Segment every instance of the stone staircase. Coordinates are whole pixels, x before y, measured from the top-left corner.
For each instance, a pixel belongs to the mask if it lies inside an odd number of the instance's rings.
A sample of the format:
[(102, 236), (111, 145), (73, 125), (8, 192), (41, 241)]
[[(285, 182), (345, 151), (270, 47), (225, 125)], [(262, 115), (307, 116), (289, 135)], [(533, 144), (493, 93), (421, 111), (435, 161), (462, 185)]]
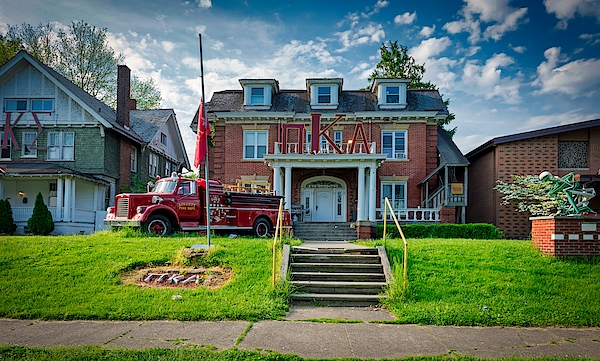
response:
[[(288, 264), (282, 265), (282, 271), (285, 266), (289, 269), (289, 281), (296, 290), (291, 294), (292, 304), (334, 306), (378, 306), (384, 297), (384, 287), (393, 279), (384, 247), (372, 248), (363, 247), (347, 248), (334, 248), (330, 246), (326, 248), (314, 248), (306, 245), (312, 242), (306, 242), (302, 246), (288, 247), (287, 254), (284, 247), (284, 264), (287, 256)], [(324, 243), (349, 243), (343, 242), (320, 242)]]
[(352, 223), (348, 222), (296, 222), (293, 223), (294, 236), (299, 239), (306, 240), (315, 240), (336, 241), (357, 240), (357, 233), (355, 228), (351, 228)]

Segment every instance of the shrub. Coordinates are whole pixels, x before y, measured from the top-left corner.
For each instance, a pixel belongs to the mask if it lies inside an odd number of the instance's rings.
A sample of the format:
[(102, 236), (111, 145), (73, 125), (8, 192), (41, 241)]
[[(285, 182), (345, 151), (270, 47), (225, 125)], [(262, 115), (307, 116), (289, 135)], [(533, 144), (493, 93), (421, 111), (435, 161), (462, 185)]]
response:
[(28, 219), (27, 225), (30, 233), (41, 235), (47, 235), (51, 233), (54, 229), (54, 223), (52, 219), (52, 215), (45, 204), (41, 192), (38, 192), (36, 198), (32, 216)]
[(0, 199), (0, 234), (13, 234), (16, 230), (17, 227), (14, 221), (12, 210), (11, 206), (9, 201), (7, 200)]
[[(479, 239), (502, 239), (501, 232), (495, 225), (479, 223), (474, 223), (470, 224), (435, 224), (431, 225), (417, 224), (407, 224), (401, 225), (404, 234), (406, 238), (456, 238)], [(394, 224), (387, 224), (387, 238), (400, 238), (399, 232)], [(383, 225), (377, 225), (377, 238), (383, 238)]]

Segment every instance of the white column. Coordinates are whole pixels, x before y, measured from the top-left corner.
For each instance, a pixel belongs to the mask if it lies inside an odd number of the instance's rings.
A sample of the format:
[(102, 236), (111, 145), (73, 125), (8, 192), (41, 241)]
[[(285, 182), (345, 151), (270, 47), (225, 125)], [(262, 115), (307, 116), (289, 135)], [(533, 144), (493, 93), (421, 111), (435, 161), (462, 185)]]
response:
[(358, 193), (357, 216), (357, 221), (364, 220), (365, 198), (365, 167), (361, 165), (358, 169)]
[(289, 210), (291, 210), (292, 196), (292, 167), (288, 165), (288, 166), (285, 167), (285, 190), (284, 209)]
[(376, 168), (373, 164), (370, 168), (369, 187), (370, 194), (369, 199), (369, 221), (374, 222), (376, 221), (376, 198), (377, 194), (376, 181)]
[(71, 208), (72, 200), (71, 202), (72, 194), (72, 179), (70, 178), (65, 178), (65, 184), (64, 207), (63, 220), (67, 222), (70, 222), (71, 218)]
[(276, 195), (281, 195), (281, 171), (279, 166), (273, 166), (273, 192), (274, 190)]
[(75, 178), (71, 178), (72, 187), (71, 201), (69, 205), (71, 216), (72, 217), (68, 220), (72, 222), (77, 220), (75, 209), (76, 199), (75, 194), (76, 196), (76, 180)]
[(64, 183), (63, 178), (58, 178), (57, 183), (57, 202), (56, 206), (57, 212), (57, 221), (62, 221), (63, 219), (63, 209), (64, 205), (63, 198), (63, 187)]

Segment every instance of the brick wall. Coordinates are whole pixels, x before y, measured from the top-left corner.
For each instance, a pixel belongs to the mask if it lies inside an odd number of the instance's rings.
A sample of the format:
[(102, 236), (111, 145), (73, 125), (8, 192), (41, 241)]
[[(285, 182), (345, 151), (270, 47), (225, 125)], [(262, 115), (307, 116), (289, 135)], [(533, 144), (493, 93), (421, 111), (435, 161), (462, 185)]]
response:
[(456, 208), (442, 208), (440, 211), (440, 223), (450, 223), (452, 224), (456, 223)]
[(600, 255), (600, 217), (532, 217), (532, 244), (542, 251), (543, 253), (555, 256), (596, 256)]
[(495, 216), (496, 208), (495, 208), (497, 193), (492, 189), (495, 185), (495, 180), (496, 176), (494, 159), (495, 155), (495, 147), (491, 151), (475, 159), (470, 160), (471, 163), (468, 169), (468, 196), (467, 219), (468, 223), (495, 223), (496, 219)]

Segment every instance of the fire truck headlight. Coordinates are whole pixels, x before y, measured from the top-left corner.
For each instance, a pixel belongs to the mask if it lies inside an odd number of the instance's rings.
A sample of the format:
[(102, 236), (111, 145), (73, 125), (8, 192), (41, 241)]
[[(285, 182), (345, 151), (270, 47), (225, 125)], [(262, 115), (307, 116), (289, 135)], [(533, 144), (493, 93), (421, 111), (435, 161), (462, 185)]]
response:
[(139, 213), (143, 213), (144, 210), (142, 206), (138, 206), (136, 209), (136, 212)]
[(113, 209), (114, 208), (109, 206), (106, 211), (107, 211), (108, 214), (112, 213)]
[(160, 196), (156, 196), (156, 195), (152, 197), (152, 204), (157, 204), (162, 202), (163, 200)]

